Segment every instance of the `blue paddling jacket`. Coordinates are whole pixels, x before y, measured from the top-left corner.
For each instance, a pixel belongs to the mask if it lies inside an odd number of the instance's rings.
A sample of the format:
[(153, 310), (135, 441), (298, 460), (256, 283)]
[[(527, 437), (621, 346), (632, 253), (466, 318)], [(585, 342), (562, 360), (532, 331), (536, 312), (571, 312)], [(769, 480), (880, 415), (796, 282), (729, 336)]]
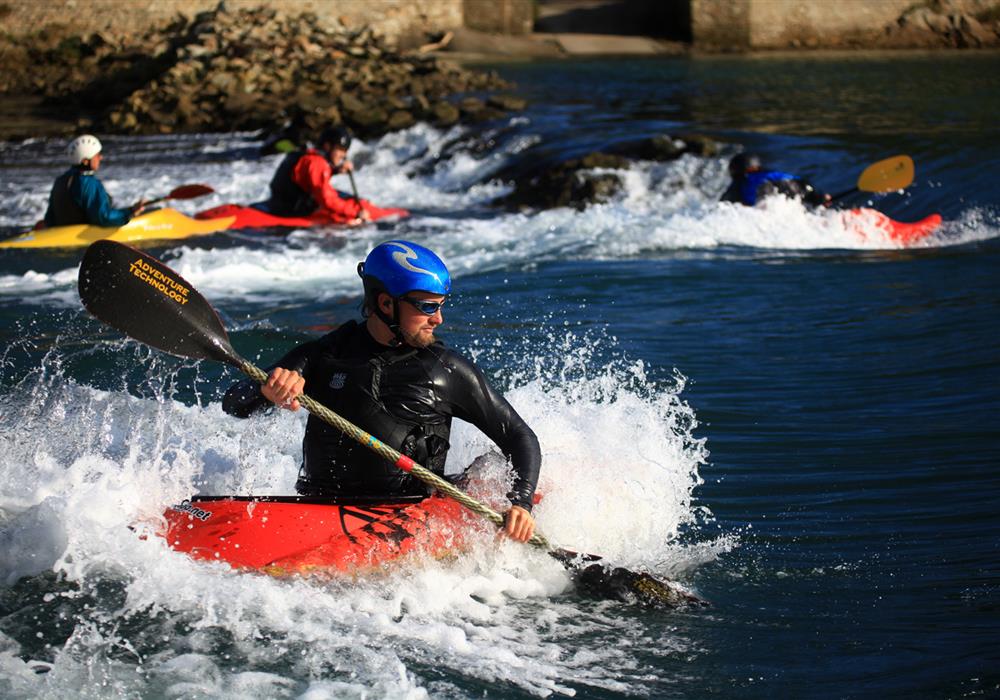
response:
[(44, 219), (46, 227), (87, 224), (103, 227), (119, 227), (129, 222), (133, 211), (129, 208), (113, 208), (111, 198), (94, 172), (79, 165), (74, 165), (57, 178), (51, 190), (48, 207)]
[(767, 171), (759, 170), (746, 173), (743, 177), (734, 180), (723, 195), (721, 200), (753, 206), (761, 199), (772, 194), (781, 194), (791, 198), (801, 199), (807, 203), (818, 206), (824, 203), (824, 196), (804, 179), (789, 173), (773, 170)]

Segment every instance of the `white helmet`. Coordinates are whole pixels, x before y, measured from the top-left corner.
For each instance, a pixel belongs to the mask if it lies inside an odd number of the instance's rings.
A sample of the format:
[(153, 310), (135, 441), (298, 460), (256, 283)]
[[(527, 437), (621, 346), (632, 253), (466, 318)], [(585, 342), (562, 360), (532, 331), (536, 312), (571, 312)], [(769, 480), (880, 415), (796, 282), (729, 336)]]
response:
[(67, 150), (72, 164), (76, 165), (80, 164), (83, 160), (89, 160), (101, 152), (102, 148), (101, 142), (94, 136), (87, 134), (78, 137), (70, 142)]

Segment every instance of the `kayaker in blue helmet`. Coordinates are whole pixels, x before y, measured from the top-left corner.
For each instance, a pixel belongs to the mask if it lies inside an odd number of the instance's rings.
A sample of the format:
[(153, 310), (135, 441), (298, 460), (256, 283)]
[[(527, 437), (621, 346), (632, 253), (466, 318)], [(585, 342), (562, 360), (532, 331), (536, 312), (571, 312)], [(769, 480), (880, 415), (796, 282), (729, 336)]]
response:
[(103, 227), (118, 227), (124, 225), (134, 216), (142, 212), (146, 201), (141, 200), (130, 208), (113, 208), (111, 198), (96, 175), (103, 158), (101, 142), (93, 135), (82, 135), (71, 142), (67, 148), (71, 167), (56, 179), (51, 191), (47, 210), (44, 219), (45, 227), (85, 224)]
[(343, 126), (330, 126), (323, 130), (317, 139), (318, 147), (294, 151), (285, 156), (275, 173), (269, 186), (271, 194), (264, 207), (268, 212), (277, 216), (298, 217), (325, 215), (332, 223), (358, 225), (371, 220), (365, 201), (343, 196), (330, 185), (332, 175), (353, 171), (353, 164), (347, 158), (347, 153), (352, 141), (351, 133)]
[[(514, 474), (505, 531), (518, 542), (530, 539), (536, 527), (531, 511), (542, 458), (537, 437), (512, 406), (492, 387), (478, 367), (436, 339), (435, 330), (443, 322), (442, 309), (452, 289), (448, 270), (437, 254), (415, 243), (396, 239), (377, 245), (357, 268), (364, 285), (363, 322), (349, 321), (328, 335), (295, 347), (269, 369), (269, 380), (263, 387), (251, 380), (240, 381), (227, 391), (222, 408), (231, 415), (245, 418), (273, 404), (296, 411), (299, 406), (296, 398), (304, 392), (387, 444), (443, 476), (453, 417), (471, 423), (488, 436), (510, 460)], [(337, 495), (388, 498), (428, 493), (425, 485), (315, 416), (309, 416), (303, 443), (303, 462), (295, 489), (305, 495)]]
[(799, 199), (813, 206), (828, 206), (831, 201), (831, 195), (817, 191), (806, 179), (785, 172), (763, 168), (760, 157), (754, 154), (737, 154), (729, 163), (729, 171), (732, 181), (720, 200), (752, 206), (768, 196), (778, 194), (791, 198)]

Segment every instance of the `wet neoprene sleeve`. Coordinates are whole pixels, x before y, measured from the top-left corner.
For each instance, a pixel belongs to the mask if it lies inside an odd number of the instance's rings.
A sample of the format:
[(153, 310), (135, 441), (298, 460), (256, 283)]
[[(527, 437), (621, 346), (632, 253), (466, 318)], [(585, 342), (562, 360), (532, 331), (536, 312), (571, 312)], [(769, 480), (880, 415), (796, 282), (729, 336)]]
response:
[[(402, 452), (406, 451), (389, 436), (410, 431), (413, 425), (435, 426), (446, 441), (452, 418), (458, 418), (477, 427), (493, 441), (510, 460), (516, 475), (508, 499), (530, 511), (540, 469), (541, 451), (536, 435), (506, 400), (494, 390), (476, 365), (438, 343), (422, 350), (390, 348), (377, 344), (363, 326), (352, 322), (321, 339), (298, 346), (274, 365), (297, 371), (306, 379), (305, 392)], [(303, 448), (308, 479), (323, 480), (327, 464), (336, 470), (341, 492), (403, 488), (393, 467), (385, 465), (391, 475), (378, 475), (379, 465), (369, 462), (376, 456), (345, 444), (337, 432), (311, 416), (308, 423)], [(232, 386), (225, 395), (222, 408), (229, 414), (244, 418), (273, 405), (261, 395), (258, 384), (247, 379)], [(437, 454), (435, 462), (443, 466), (444, 454)], [(341, 374), (342, 367), (357, 368)], [(341, 397), (349, 395), (354, 399), (344, 402)]]

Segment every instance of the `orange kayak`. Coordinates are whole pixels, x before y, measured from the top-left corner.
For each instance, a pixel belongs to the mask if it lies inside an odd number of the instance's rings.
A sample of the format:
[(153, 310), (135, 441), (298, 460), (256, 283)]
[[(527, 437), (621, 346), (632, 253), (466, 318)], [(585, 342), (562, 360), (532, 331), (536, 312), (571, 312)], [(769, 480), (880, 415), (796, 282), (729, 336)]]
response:
[[(234, 204), (224, 204), (195, 214), (195, 218), (201, 220), (211, 220), (232, 218), (232, 222), (226, 227), (232, 230), (270, 228), (308, 228), (313, 226), (336, 225), (328, 216), (286, 217), (278, 216), (253, 207)], [(361, 200), (372, 221), (391, 216), (405, 217), (410, 214), (407, 210), (399, 208), (383, 208), (375, 206), (366, 200)]]
[(881, 232), (891, 240), (904, 245), (912, 245), (929, 236), (939, 227), (942, 221), (942, 217), (936, 213), (915, 222), (903, 222), (894, 220), (877, 210), (865, 208), (866, 209), (854, 209), (844, 213), (844, 221), (864, 239), (877, 231)]
[(161, 533), (171, 548), (199, 560), (222, 561), (237, 569), (259, 570), (274, 575), (300, 574), (324, 570), (355, 571), (375, 567), (411, 553), (442, 556), (461, 548), (466, 515), (462, 506), (453, 500), (438, 496), (399, 499), (389, 502), (359, 499), (302, 497), (197, 496), (169, 508), (165, 513), (166, 529)]

